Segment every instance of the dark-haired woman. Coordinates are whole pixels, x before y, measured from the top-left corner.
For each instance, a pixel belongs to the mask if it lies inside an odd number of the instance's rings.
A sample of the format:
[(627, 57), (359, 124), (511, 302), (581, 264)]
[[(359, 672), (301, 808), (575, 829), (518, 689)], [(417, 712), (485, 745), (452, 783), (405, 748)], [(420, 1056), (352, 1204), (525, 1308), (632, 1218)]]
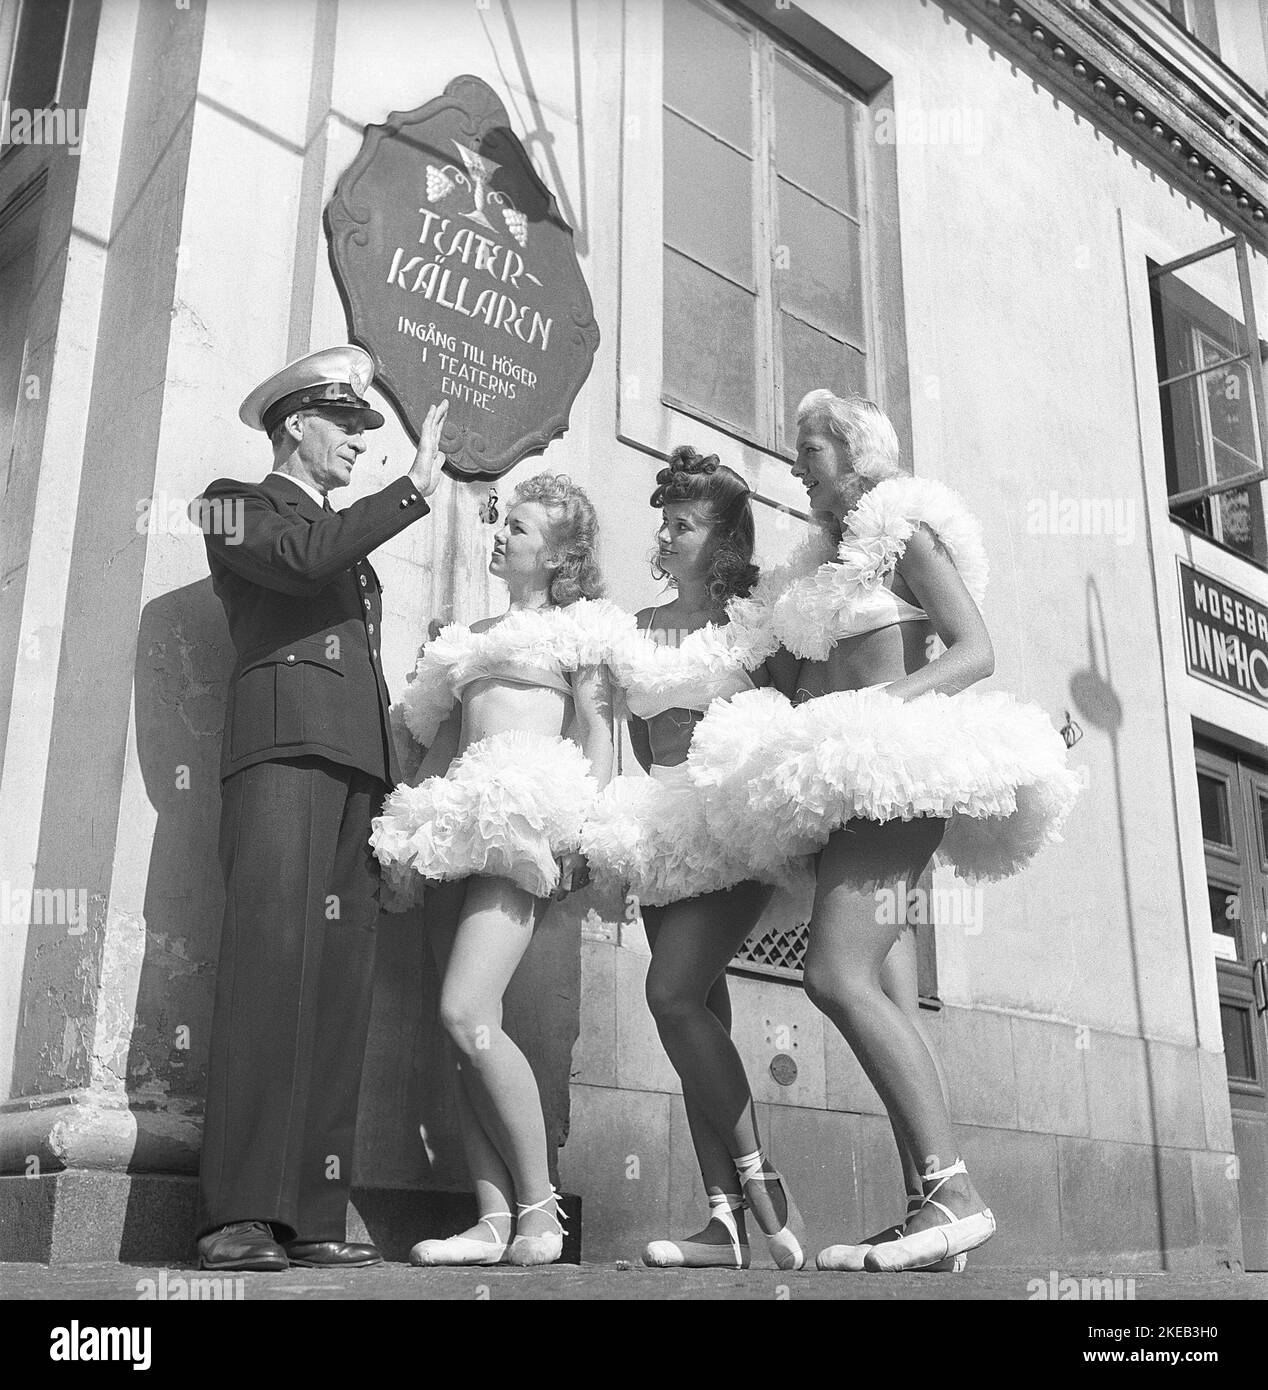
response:
[[(402, 702), (403, 724), (427, 753), (415, 779), (397, 787), (374, 822), (372, 841), (388, 891), (407, 900), (426, 882), (427, 928), (442, 975), (439, 1014), (459, 1059), (458, 1103), (462, 1136), (480, 1215), (474, 1228), (446, 1240), (422, 1240), (411, 1251), (412, 1264), (549, 1264), (561, 1255), (563, 1230), (549, 1176), (545, 1127), (537, 1085), (528, 1060), (502, 1028), (502, 998), (550, 899), (585, 881), (578, 837), (587, 808), (610, 777), (613, 759), (611, 703), (605, 661), (612, 644), (630, 630), (629, 616), (599, 598), (595, 512), (584, 492), (565, 477), (542, 474), (518, 486), (495, 542), (489, 569), (510, 588), (510, 610), (468, 626), (452, 622), (426, 645)], [(575, 720), (581, 745), (562, 737)]]
[(708, 1199), (710, 1218), (701, 1231), (685, 1238), (652, 1241), (642, 1258), (651, 1267), (747, 1267), (750, 1259), (743, 1208), (751, 1210), (780, 1268), (800, 1268), (804, 1260), (799, 1216), (780, 1176), (764, 1155), (748, 1081), (729, 1032), (731, 1017), (725, 970), (765, 907), (771, 892), (707, 833), (702, 807), (687, 774), (686, 758), (694, 726), (710, 703), (765, 683), (763, 633), (728, 624), (727, 604), (750, 590), (758, 575), (753, 563), (754, 527), (748, 488), (736, 472), (681, 446), (659, 474), (650, 505), (662, 511), (652, 572), (677, 588), (672, 601), (637, 613), (638, 640), (614, 651), (608, 662), (628, 708), (631, 745), (648, 777), (620, 777), (609, 787), (583, 831), (582, 849), (599, 882), (621, 882), (640, 906), (652, 953), (646, 984), (647, 999), (666, 1051), (681, 1080), (687, 1116)]

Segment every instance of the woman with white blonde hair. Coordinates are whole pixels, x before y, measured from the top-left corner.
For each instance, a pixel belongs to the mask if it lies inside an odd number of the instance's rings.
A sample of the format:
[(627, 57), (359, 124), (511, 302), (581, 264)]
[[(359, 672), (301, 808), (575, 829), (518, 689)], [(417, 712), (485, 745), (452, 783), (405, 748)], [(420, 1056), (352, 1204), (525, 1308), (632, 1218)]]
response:
[(903, 472), (897, 435), (889, 418), (873, 401), (860, 397), (840, 398), (825, 389), (816, 389), (805, 396), (798, 406), (797, 419), (799, 429), (806, 421), (814, 421), (822, 428), (842, 440), (849, 452), (855, 472), (861, 477), (877, 482)]
[[(1042, 711), (1004, 694), (969, 689), (994, 671), (994, 652), (979, 609), (988, 574), (980, 527), (956, 494), (940, 483), (904, 472), (893, 426), (874, 402), (813, 391), (799, 404), (795, 477), (803, 484), (820, 524), (818, 535), (780, 571), (766, 571), (750, 601), (784, 649), (766, 663), (776, 685), (715, 703), (697, 726), (688, 756), (694, 781), (704, 789), (712, 829), (759, 877), (792, 856), (817, 855), (817, 881), (804, 968), (805, 991), (848, 1041), (886, 1107), (902, 1154), (910, 1192), (906, 1220), (858, 1244), (836, 1245), (819, 1253), (818, 1268), (879, 1271), (962, 1268), (963, 1255), (991, 1237), (996, 1221), (970, 1181), (951, 1123), (945, 1091), (928, 1039), (918, 1024), (912, 932), (904, 929), (908, 894), (936, 853), (965, 878), (1001, 878), (1017, 871), (1057, 833), (1077, 794), (1078, 778), (1065, 767), (1065, 746)], [(930, 658), (934, 635), (945, 650)], [(731, 621), (747, 618), (741, 603)]]

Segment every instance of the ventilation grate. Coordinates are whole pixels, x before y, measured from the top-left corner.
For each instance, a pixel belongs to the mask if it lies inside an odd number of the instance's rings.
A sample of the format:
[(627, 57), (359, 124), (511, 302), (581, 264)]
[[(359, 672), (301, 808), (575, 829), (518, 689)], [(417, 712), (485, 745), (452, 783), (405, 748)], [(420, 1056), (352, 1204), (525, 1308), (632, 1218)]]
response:
[(747, 972), (789, 979), (802, 979), (804, 962), (808, 941), (808, 928), (806, 923), (800, 923), (791, 928), (770, 929), (747, 940), (733, 958), (732, 967)]

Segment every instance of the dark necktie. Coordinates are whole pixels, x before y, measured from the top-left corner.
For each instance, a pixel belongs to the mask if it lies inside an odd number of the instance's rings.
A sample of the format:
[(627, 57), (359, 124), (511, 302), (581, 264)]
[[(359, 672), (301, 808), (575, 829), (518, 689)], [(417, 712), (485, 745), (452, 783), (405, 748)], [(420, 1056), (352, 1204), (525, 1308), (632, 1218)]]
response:
[(323, 496), (323, 501), (322, 503), (324, 511), (333, 513), (334, 510), (329, 502), (328, 497)]

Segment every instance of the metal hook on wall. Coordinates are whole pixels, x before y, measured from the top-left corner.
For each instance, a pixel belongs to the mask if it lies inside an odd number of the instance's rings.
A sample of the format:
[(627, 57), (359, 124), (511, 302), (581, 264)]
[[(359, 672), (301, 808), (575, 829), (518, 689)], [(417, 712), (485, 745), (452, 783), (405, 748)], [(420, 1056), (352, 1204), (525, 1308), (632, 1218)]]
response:
[(1067, 749), (1072, 748), (1083, 736), (1083, 730), (1071, 717), (1069, 710), (1064, 711), (1065, 723), (1059, 731)]

